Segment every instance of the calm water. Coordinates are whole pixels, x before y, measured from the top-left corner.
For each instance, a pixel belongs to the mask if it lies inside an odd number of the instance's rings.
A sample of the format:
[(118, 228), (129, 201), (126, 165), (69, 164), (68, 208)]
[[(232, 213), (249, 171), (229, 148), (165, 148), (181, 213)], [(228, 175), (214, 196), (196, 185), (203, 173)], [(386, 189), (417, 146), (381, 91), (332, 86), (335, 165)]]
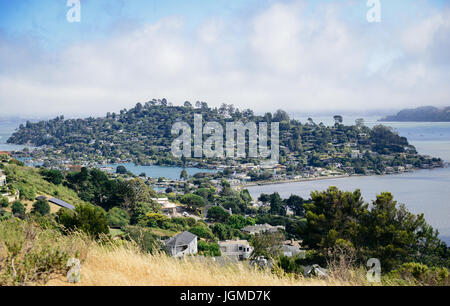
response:
[[(281, 196), (288, 197), (292, 194), (296, 194), (308, 199), (312, 190), (325, 190), (332, 185), (344, 190), (352, 191), (359, 188), (368, 203), (375, 199), (377, 194), (386, 191), (391, 192), (397, 201), (405, 204), (412, 213), (424, 213), (427, 222), (440, 231), (443, 240), (450, 244), (450, 167), (441, 169), (431, 170), (424, 170), (397, 175), (383, 176), (359, 177), (293, 183), (250, 187), (249, 191), (255, 199), (262, 193), (268, 193), (279, 192)], [(382, 123), (393, 127), (401, 135), (407, 137), (420, 153), (442, 158), (442, 159), (450, 163), (450, 123)], [(323, 120), (315, 120), (316, 123), (332, 124), (332, 118), (320, 118)], [(371, 126), (378, 124), (374, 118), (366, 118), (366, 125)], [(344, 123), (351, 124), (355, 118), (351, 121), (344, 118)]]
[[(145, 173), (147, 177), (157, 178), (162, 177), (175, 180), (180, 178), (180, 175), (183, 168), (179, 167), (152, 166), (140, 166), (130, 163), (123, 164), (110, 164), (105, 167), (111, 167), (115, 170), (119, 165), (123, 165), (129, 171), (136, 175), (140, 175), (141, 173)], [(195, 168), (185, 168), (188, 174), (188, 175), (192, 176), (198, 173), (215, 173), (216, 170), (203, 169)]]

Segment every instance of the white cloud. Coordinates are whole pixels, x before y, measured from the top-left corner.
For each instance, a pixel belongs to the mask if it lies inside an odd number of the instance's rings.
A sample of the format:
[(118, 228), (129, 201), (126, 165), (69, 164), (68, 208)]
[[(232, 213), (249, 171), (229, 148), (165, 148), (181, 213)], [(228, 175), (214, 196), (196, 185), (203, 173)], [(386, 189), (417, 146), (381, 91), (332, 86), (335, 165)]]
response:
[(175, 103), (201, 100), (217, 106), (223, 103), (232, 103), (239, 107), (252, 108), (258, 111), (273, 111), (280, 107), (290, 111), (367, 110), (413, 106), (427, 104), (444, 105), (450, 102), (448, 52), (439, 52), (441, 45), (448, 46), (450, 13), (442, 12), (402, 27), (392, 28), (390, 38), (370, 36), (372, 32), (357, 28), (340, 17), (338, 5), (323, 5), (312, 15), (303, 1), (277, 4), (256, 13), (246, 21), (211, 19), (190, 33), (180, 18), (169, 18), (103, 39), (69, 46), (57, 52), (39, 51), (31, 45), (18, 45), (3, 39), (0, 45), (0, 104), (3, 114), (41, 115), (54, 114), (103, 114), (155, 98), (165, 98)]

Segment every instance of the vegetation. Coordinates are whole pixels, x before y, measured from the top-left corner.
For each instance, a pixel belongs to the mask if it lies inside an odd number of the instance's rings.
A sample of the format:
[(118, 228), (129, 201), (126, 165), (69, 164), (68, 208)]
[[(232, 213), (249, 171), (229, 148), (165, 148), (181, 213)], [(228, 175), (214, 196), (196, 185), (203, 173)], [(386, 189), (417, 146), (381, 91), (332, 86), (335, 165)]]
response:
[[(174, 123), (181, 120), (193, 125), (194, 114), (201, 113), (205, 122), (216, 121), (224, 126), (229, 121), (280, 123), (280, 163), (285, 166), (288, 174), (301, 174), (309, 167), (324, 167), (332, 170), (339, 164), (342, 171), (349, 173), (383, 173), (387, 167), (404, 166), (409, 164), (419, 167), (441, 164), (439, 159), (432, 160), (418, 155), (414, 147), (409, 144), (406, 138), (398, 136), (391, 128), (380, 125), (370, 129), (360, 120), (353, 126), (342, 125), (342, 116), (335, 116), (336, 124), (330, 127), (316, 123), (311, 119), (304, 123), (290, 118), (286, 112), (279, 110), (273, 114), (268, 112), (263, 116), (255, 116), (252, 110), (240, 110), (231, 105), (223, 105), (219, 108), (211, 108), (204, 102), (197, 103), (196, 107), (188, 106), (172, 106), (166, 99), (149, 101), (143, 104), (139, 103), (130, 110), (121, 110), (119, 114), (109, 112), (104, 118), (71, 119), (65, 120), (62, 115), (52, 120), (34, 123), (28, 122), (22, 126), (8, 139), (8, 143), (22, 144), (31, 143), (37, 146), (49, 146), (22, 154), (46, 160), (46, 165), (58, 165), (58, 161), (68, 160), (78, 164), (89, 162), (114, 162), (129, 161), (138, 164), (185, 165), (193, 162), (201, 167), (219, 163), (214, 159), (205, 159), (205, 162), (185, 157), (181, 159), (176, 158), (170, 153), (171, 144), (177, 135), (172, 135), (171, 130)], [(271, 174), (263, 170), (249, 173), (253, 180), (265, 180), (271, 178)], [(259, 163), (258, 159), (244, 158), (239, 161), (243, 163), (250, 162)], [(123, 166), (117, 169), (117, 173), (127, 173)], [(186, 172), (182, 172), (179, 178), (186, 179)], [(353, 150), (359, 152), (356, 157), (352, 154)]]

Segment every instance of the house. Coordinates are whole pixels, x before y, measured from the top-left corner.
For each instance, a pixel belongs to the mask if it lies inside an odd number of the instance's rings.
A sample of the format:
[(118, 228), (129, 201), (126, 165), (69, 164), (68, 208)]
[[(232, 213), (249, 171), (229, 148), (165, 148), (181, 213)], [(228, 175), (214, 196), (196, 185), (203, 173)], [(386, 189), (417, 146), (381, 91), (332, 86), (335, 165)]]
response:
[(301, 250), (299, 246), (297, 245), (285, 244), (281, 246), (280, 250), (283, 255), (288, 257), (292, 257), (298, 255), (300, 256), (298, 257), (305, 258), (306, 256), (306, 252), (305, 250)]
[(171, 256), (176, 257), (182, 257), (186, 255), (195, 254), (198, 252), (197, 245), (197, 236), (189, 232), (186, 231), (166, 240), (165, 243), (166, 248)]
[(253, 249), (249, 244), (247, 240), (227, 240), (225, 241), (219, 241), (220, 251), (221, 249), (222, 256), (240, 260), (248, 259), (253, 251)]
[(6, 184), (6, 176), (0, 169), (0, 186), (5, 186)]
[(283, 229), (284, 231), (285, 227), (283, 226), (273, 226), (266, 223), (267, 224), (259, 224), (252, 226), (247, 226), (242, 229), (242, 231), (253, 235), (265, 232), (272, 232), (270, 233), (276, 232), (280, 229)]

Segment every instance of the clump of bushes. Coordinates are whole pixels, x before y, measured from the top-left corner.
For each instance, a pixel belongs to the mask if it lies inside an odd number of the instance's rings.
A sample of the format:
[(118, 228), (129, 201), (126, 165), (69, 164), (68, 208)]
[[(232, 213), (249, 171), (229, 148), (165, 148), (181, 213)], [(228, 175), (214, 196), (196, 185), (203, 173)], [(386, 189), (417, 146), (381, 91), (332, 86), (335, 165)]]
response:
[(31, 222), (27, 222), (17, 219), (8, 219), (0, 222), (0, 286), (43, 284), (54, 278), (63, 277), (68, 271), (67, 263), (70, 258), (84, 259), (87, 251), (87, 246), (83, 237), (79, 235), (73, 235), (69, 237), (64, 236), (57, 231), (49, 229), (43, 229)]
[(443, 266), (442, 268), (436, 267), (429, 267), (423, 264), (413, 262), (411, 263), (406, 263), (402, 264), (399, 268), (392, 271), (387, 275), (387, 279), (394, 282), (402, 284), (402, 283), (418, 285), (445, 286), (449, 286), (450, 284), (449, 270)]

